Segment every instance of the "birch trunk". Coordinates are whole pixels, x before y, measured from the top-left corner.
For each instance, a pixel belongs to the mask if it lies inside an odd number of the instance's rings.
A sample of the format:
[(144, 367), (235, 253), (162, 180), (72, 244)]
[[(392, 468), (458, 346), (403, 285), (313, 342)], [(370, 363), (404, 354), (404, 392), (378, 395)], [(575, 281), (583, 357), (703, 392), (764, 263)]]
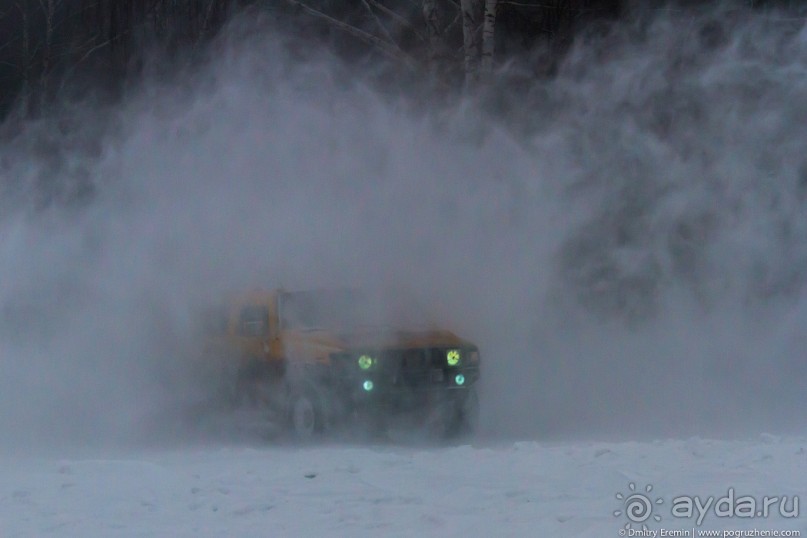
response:
[(497, 6), (498, 0), (485, 0), (484, 19), (482, 35), (481, 72), (483, 78), (489, 78), (493, 70), (493, 64), (495, 49), (495, 27)]
[(21, 107), (25, 116), (31, 116), (31, 64), (30, 41), (29, 15), (27, 0), (22, 3), (16, 3), (22, 18), (22, 65), (22, 74)]
[(463, 38), (464, 62), (466, 86), (471, 87), (478, 79), (478, 75), (481, 46), (481, 24), (485, 0), (461, 0), (461, 9), (463, 29)]

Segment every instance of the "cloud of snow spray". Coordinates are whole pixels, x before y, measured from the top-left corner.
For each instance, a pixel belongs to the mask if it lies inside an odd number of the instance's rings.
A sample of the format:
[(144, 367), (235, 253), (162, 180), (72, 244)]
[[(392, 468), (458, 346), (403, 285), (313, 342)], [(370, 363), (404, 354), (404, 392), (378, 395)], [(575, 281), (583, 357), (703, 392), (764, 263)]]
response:
[[(193, 345), (192, 310), (218, 291), (256, 286), (298, 288), (347, 284), (385, 290), (416, 306), (426, 320), (449, 327), (480, 344), (484, 359), (482, 434), (511, 437), (676, 435), (781, 430), (800, 426), (807, 369), (803, 332), (807, 318), (802, 292), (807, 264), (807, 69), (807, 30), (802, 23), (775, 21), (759, 13), (658, 15), (650, 25), (618, 27), (606, 37), (580, 39), (552, 81), (535, 80), (517, 93), (501, 89), (494, 100), (508, 103), (514, 120), (493, 120), (472, 104), (438, 110), (425, 103), (415, 108), (374, 94), (333, 61), (293, 61), (273, 34), (221, 40), (213, 64), (179, 83), (149, 85), (102, 121), (85, 111), (81, 129), (65, 129), (56, 121), (29, 126), (1, 149), (4, 196), (0, 232), (0, 428), (3, 444), (125, 442), (177, 427), (176, 412), (197, 396), (188, 380), (194, 358), (181, 358)], [(94, 186), (82, 209), (32, 211), (37, 194), (78, 177)]]

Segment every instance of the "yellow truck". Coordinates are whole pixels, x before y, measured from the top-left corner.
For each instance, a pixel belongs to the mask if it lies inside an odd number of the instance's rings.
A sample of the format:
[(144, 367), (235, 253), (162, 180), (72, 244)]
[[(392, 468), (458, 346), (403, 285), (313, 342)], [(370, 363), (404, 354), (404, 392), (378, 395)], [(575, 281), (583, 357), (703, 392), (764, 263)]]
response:
[(237, 368), (236, 397), (262, 405), (299, 439), (309, 439), (330, 429), (358, 426), (383, 435), (391, 425), (421, 428), (433, 435), (450, 437), (471, 433), (477, 424), (479, 404), (476, 388), (480, 375), (480, 358), (477, 346), (447, 330), (431, 329), (406, 329), (378, 324), (378, 318), (358, 291), (348, 290), (287, 291), (280, 289), (252, 292), (237, 298), (215, 312), (210, 323), (208, 351)]

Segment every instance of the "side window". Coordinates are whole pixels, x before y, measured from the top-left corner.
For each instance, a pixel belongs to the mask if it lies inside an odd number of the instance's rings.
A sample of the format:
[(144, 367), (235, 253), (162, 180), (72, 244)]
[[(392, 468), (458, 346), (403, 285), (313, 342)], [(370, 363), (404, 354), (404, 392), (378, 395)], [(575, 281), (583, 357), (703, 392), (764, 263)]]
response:
[(243, 336), (263, 336), (268, 334), (269, 326), (269, 314), (267, 306), (246, 306), (240, 311), (239, 326), (239, 334)]

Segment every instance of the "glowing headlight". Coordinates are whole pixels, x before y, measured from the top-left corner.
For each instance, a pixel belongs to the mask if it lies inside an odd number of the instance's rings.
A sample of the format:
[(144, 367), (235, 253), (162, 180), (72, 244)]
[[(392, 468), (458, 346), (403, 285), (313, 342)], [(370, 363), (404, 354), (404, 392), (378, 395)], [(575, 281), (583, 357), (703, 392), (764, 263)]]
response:
[(363, 384), (363, 389), (368, 392), (372, 391), (374, 387), (373, 381), (369, 380), (365, 380)]
[(374, 359), (368, 355), (363, 355), (358, 358), (358, 364), (361, 369), (364, 370), (371, 368), (374, 363)]
[(448, 351), (446, 356), (447, 360), (447, 364), (450, 366), (455, 366), (459, 364), (461, 357), (460, 349), (453, 349)]
[(459, 374), (457, 375), (456, 375), (454, 380), (455, 380), (456, 385), (460, 386), (464, 384), (465, 383), (465, 379), (464, 375), (460, 374)]

